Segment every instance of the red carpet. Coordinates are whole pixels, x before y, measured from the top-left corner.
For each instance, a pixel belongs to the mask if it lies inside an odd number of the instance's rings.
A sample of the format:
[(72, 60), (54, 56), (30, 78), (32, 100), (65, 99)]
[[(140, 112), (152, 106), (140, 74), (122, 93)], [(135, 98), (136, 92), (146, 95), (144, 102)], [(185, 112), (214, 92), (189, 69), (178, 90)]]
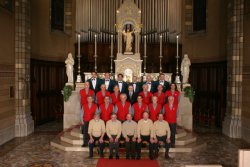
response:
[(159, 167), (158, 162), (155, 160), (144, 159), (138, 160), (130, 160), (122, 159), (116, 160), (114, 159), (110, 160), (106, 158), (103, 158), (99, 159), (96, 167)]

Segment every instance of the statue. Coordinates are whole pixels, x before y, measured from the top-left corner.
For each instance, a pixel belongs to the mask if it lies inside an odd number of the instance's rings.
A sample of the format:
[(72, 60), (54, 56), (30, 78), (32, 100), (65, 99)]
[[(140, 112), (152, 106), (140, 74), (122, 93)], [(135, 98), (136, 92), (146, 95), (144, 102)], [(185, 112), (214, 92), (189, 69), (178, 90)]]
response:
[(123, 30), (123, 33), (126, 44), (125, 52), (131, 52), (132, 50), (133, 35), (132, 35), (134, 32), (134, 30), (132, 31), (127, 30), (125, 33), (125, 30)]
[(181, 65), (181, 73), (183, 77), (182, 83), (188, 83), (189, 76), (190, 70), (191, 62), (188, 56), (188, 54), (184, 54), (184, 55)]
[(73, 75), (73, 70), (74, 60), (71, 53), (69, 53), (67, 59), (65, 60), (66, 68), (66, 72), (68, 79), (68, 83), (73, 83), (74, 82)]

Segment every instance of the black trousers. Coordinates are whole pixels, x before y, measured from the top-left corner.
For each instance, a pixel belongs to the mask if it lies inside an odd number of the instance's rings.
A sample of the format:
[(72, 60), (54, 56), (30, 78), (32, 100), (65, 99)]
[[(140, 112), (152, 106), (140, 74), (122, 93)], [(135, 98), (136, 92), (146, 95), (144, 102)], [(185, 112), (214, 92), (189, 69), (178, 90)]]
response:
[[(110, 155), (111, 156), (113, 156), (113, 150), (115, 150), (116, 157), (117, 156), (119, 156), (119, 139), (116, 143), (115, 141), (109, 143)], [(113, 140), (115, 140), (116, 136), (117, 135), (112, 135)]]
[(175, 141), (176, 127), (176, 123), (169, 123), (169, 125), (171, 133), (171, 137), (170, 138), (171, 142), (171, 146), (174, 146), (175, 145)]
[(93, 137), (94, 141), (93, 143), (89, 143), (89, 152), (90, 150), (89, 155), (92, 156), (93, 156), (93, 150), (96, 145), (97, 140), (99, 144), (100, 153), (101, 157), (103, 154), (104, 146), (104, 142), (102, 143), (99, 142), (100, 137)]
[(129, 138), (129, 142), (127, 142), (125, 141), (126, 155), (126, 157), (130, 157), (131, 156), (133, 158), (135, 158), (135, 154), (136, 142), (134, 142), (132, 141), (133, 137), (134, 136), (126, 136)]
[(86, 145), (88, 145), (89, 140), (89, 136), (88, 132), (89, 122), (84, 122), (84, 125), (82, 127), (83, 141), (83, 144)]
[(143, 141), (145, 141), (149, 143), (149, 156), (152, 156), (153, 155), (153, 151), (155, 146), (155, 144), (152, 144), (150, 141), (150, 135), (148, 136), (142, 136), (141, 134), (141, 142), (139, 143), (137, 143), (137, 156), (140, 157), (141, 157), (141, 146)]
[(171, 146), (171, 144), (169, 143), (167, 143), (166, 139), (167, 141), (167, 136), (156, 136), (156, 137), (158, 141), (156, 144), (155, 150), (156, 148), (156, 150), (154, 151), (159, 152), (159, 142), (163, 142), (165, 147), (165, 153), (169, 154), (168, 153), (170, 148)]

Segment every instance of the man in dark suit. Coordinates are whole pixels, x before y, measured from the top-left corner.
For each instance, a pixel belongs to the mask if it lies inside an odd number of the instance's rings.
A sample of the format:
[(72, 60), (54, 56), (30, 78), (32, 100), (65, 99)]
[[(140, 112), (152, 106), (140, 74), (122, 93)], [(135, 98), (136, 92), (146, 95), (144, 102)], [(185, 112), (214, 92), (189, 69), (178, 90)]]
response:
[(110, 73), (105, 73), (105, 77), (103, 81), (103, 84), (107, 85), (106, 86), (106, 90), (107, 90), (111, 93), (113, 93), (113, 89), (116, 84), (114, 80), (110, 79)]
[(132, 106), (137, 100), (138, 93), (134, 92), (134, 90), (133, 85), (129, 85), (128, 88), (127, 99), (128, 103), (129, 101)]
[(156, 86), (155, 80), (154, 82), (151, 75), (147, 75), (146, 78), (146, 82), (143, 82), (143, 85), (146, 84), (148, 85), (148, 91), (152, 93), (156, 92), (157, 91)]
[(137, 76), (133, 76), (132, 81), (129, 85), (132, 85), (133, 87), (133, 89), (134, 93), (139, 94), (142, 90), (142, 86), (141, 82), (138, 82), (138, 80)]
[(100, 87), (102, 83), (102, 80), (98, 78), (97, 77), (97, 73), (96, 72), (92, 72), (91, 75), (92, 75), (91, 78), (87, 80), (90, 84), (90, 89), (94, 90), (94, 91), (96, 94), (99, 90), (100, 92)]
[(127, 83), (123, 81), (123, 74), (118, 74), (117, 78), (117, 82), (115, 83), (118, 85), (120, 92), (121, 93), (125, 93), (126, 95), (127, 91), (127, 87), (128, 87)]
[(162, 72), (159, 76), (159, 80), (156, 82), (156, 86), (157, 88), (160, 83), (163, 87), (163, 91), (164, 93), (168, 90), (170, 90), (170, 86), (169, 81), (168, 83), (165, 79), (165, 76)]

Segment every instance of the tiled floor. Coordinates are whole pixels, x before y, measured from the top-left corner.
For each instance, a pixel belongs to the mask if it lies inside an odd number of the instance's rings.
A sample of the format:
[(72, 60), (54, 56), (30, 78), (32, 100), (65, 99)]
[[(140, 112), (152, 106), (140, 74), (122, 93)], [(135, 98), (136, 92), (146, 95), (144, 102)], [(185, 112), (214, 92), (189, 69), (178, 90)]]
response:
[[(49, 143), (61, 130), (62, 128), (61, 123), (51, 123), (42, 126), (36, 129), (35, 133), (27, 137), (23, 138), (17, 138), (7, 143), (0, 147), (0, 167), (13, 167), (25, 167), (35, 162), (48, 162), (54, 166), (67, 167), (94, 167), (97, 162), (97, 158), (93, 159), (87, 159), (88, 154), (83, 152), (67, 152), (61, 151), (51, 147)], [(167, 161), (164, 159), (162, 154), (158, 159), (160, 167), (180, 167), (186, 164), (220, 164), (226, 167), (237, 167), (238, 151), (239, 148), (250, 148), (250, 144), (243, 142), (245, 141), (231, 139), (222, 135), (217, 131), (207, 131), (203, 129), (198, 132), (199, 138), (207, 142), (207, 149), (201, 150), (191, 153), (173, 153), (169, 155), (173, 158)]]

